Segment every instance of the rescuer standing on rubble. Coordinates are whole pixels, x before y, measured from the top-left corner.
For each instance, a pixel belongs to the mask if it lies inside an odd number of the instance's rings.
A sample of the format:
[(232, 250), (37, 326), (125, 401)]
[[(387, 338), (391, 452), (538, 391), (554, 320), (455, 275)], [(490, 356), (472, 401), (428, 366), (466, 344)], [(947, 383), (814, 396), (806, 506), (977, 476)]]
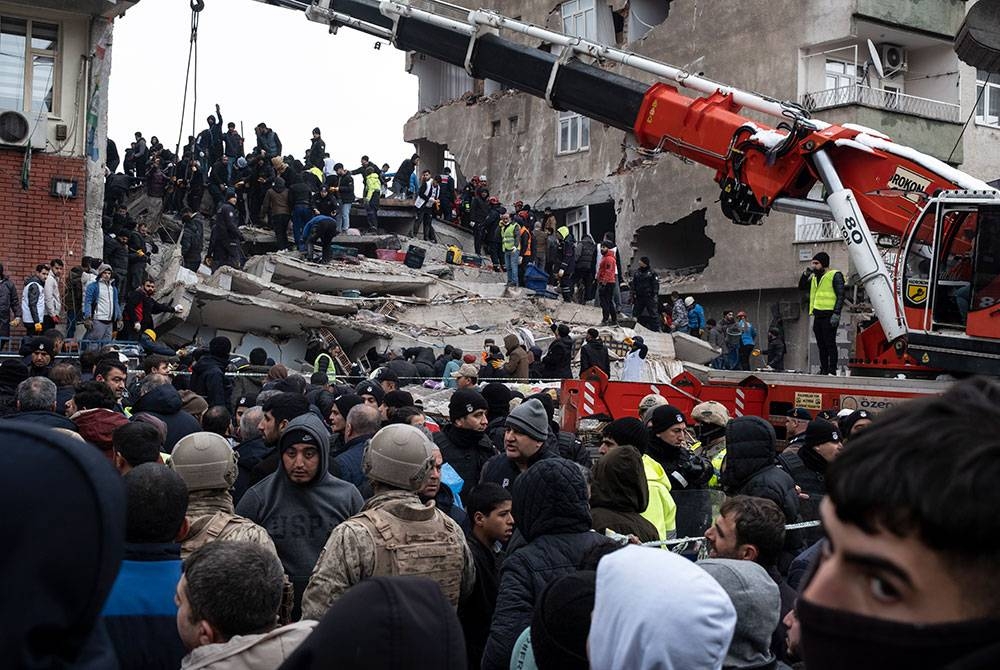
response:
[(844, 276), (839, 270), (831, 269), (829, 255), (825, 252), (819, 252), (813, 258), (799, 279), (799, 290), (809, 290), (809, 312), (814, 318), (813, 330), (819, 351), (820, 365), (819, 375), (836, 375), (837, 371), (838, 357), (836, 335), (844, 300)]

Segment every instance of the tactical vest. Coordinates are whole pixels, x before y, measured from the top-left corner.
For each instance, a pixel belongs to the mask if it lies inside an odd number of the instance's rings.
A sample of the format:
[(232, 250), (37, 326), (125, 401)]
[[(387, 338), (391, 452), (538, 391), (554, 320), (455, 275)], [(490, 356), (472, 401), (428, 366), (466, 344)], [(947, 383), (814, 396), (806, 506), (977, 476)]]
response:
[(249, 519), (225, 512), (219, 511), (214, 514), (212, 518), (196, 535), (190, 536), (183, 541), (181, 549), (182, 558), (185, 558), (199, 548), (210, 542), (217, 540), (224, 540), (243, 525), (251, 525), (255, 523)]
[(786, 449), (778, 457), (778, 465), (789, 474), (802, 491), (818, 498), (826, 493), (825, 479), (823, 475), (807, 467), (799, 454)]
[(815, 310), (831, 311), (835, 308), (837, 298), (833, 286), (833, 279), (835, 274), (839, 271), (829, 267), (818, 281), (815, 274), (811, 276), (810, 289), (810, 309), (809, 313), (813, 314)]
[[(362, 512), (352, 519), (361, 523), (368, 531), (375, 545), (376, 559), (372, 576), (424, 576), (436, 581), (453, 606), (458, 607), (464, 564), (464, 554), (458, 537), (443, 520), (443, 514), (434, 505), (418, 510), (395, 504), (391, 511), (386, 508), (373, 509)], [(392, 511), (403, 514), (406, 518), (398, 516)]]

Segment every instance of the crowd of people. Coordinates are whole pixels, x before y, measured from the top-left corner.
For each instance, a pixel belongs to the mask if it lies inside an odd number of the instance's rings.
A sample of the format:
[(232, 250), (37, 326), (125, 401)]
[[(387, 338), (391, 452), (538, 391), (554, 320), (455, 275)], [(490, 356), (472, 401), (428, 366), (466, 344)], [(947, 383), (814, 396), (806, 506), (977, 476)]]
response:
[[(0, 365), (1, 486), (7, 535), (18, 539), (7, 554), (7, 660), (16, 667), (227, 668), (666, 668), (987, 668), (998, 662), (996, 577), (1000, 556), (989, 483), (1000, 473), (999, 384), (979, 379), (962, 381), (940, 396), (912, 400), (876, 417), (865, 410), (811, 413), (794, 407), (780, 426), (754, 416), (731, 417), (724, 405), (708, 400), (685, 412), (655, 393), (642, 398), (632, 415), (603, 422), (595, 450), (557, 422), (556, 401), (547, 391), (525, 396), (504, 383), (458, 374), (445, 416), (431, 417), (387, 364), (353, 386), (334, 382), (321, 371), (307, 378), (253, 350), (240, 375), (227, 374), (232, 354), (230, 341), (220, 335), (180, 370), (156, 354), (144, 358), (143, 375), (131, 375), (118, 351), (83, 351), (78, 361), (53, 363), (46, 346)], [(704, 508), (722, 502), (705, 526)]]

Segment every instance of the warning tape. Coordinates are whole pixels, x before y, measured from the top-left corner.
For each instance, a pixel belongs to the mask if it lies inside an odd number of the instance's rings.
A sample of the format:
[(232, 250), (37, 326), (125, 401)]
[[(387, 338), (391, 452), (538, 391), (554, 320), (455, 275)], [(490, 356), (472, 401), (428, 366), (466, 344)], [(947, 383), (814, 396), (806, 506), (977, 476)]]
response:
[[(660, 547), (665, 546), (673, 546), (691, 543), (702, 543), (708, 540), (703, 536), (697, 537), (690, 537), (667, 540), (654, 541), (642, 543), (642, 546)], [(821, 525), (821, 521), (810, 521), (785, 525), (785, 531), (817, 527)]]

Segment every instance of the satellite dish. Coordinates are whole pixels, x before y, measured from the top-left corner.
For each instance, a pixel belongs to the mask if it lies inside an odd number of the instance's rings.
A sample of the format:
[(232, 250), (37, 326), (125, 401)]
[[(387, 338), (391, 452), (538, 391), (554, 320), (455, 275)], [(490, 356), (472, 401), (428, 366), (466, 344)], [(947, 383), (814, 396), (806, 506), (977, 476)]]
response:
[(867, 39), (867, 45), (869, 50), (871, 62), (875, 69), (880, 79), (885, 79), (885, 74), (882, 62), (876, 46), (871, 39)]

